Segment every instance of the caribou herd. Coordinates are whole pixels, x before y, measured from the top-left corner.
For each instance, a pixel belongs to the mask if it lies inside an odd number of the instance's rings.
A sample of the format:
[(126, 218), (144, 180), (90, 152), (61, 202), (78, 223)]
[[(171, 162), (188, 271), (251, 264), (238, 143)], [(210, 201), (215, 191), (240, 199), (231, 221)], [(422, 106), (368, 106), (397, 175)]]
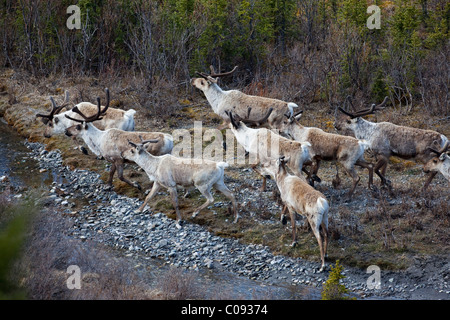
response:
[[(295, 213), (305, 215), (319, 244), (321, 264), (320, 271), (324, 270), (328, 239), (328, 217), (329, 203), (326, 197), (314, 187), (314, 182), (321, 182), (318, 172), (321, 161), (333, 161), (336, 167), (336, 176), (332, 183), (334, 188), (340, 183), (338, 164), (342, 166), (354, 182), (347, 194), (351, 198), (360, 180), (354, 166), (358, 166), (368, 170), (368, 188), (373, 188), (373, 172), (379, 177), (383, 186), (392, 188), (390, 180), (386, 178), (386, 169), (391, 156), (416, 160), (424, 165), (423, 170), (427, 176), (423, 189), (427, 189), (434, 176), (439, 172), (450, 182), (450, 158), (447, 154), (450, 144), (448, 138), (438, 132), (396, 125), (388, 122), (373, 123), (362, 117), (383, 109), (387, 102), (387, 96), (381, 104), (354, 112), (338, 107), (334, 125), (337, 130), (351, 135), (328, 133), (317, 127), (304, 127), (301, 123), (302, 110), (294, 103), (264, 97), (248, 95), (238, 90), (223, 90), (217, 84), (219, 77), (232, 75), (236, 69), (223, 73), (216, 73), (211, 65), (211, 74), (196, 72), (200, 77), (191, 79), (192, 86), (201, 90), (215, 113), (224, 120), (219, 129), (229, 128), (248, 155), (255, 155), (256, 162), (250, 165), (263, 179), (262, 190), (266, 189), (266, 177), (272, 178), (277, 185), (284, 207), (281, 216), (285, 224), (285, 212), (289, 211), (292, 227), (293, 245), (296, 244)], [(128, 161), (136, 164), (145, 171), (153, 186), (137, 211), (142, 212), (148, 203), (162, 187), (168, 190), (176, 212), (177, 226), (181, 228), (182, 217), (178, 205), (177, 186), (188, 187), (195, 186), (207, 200), (200, 207), (194, 210), (193, 217), (215, 201), (210, 191), (214, 188), (224, 194), (232, 203), (235, 224), (239, 218), (238, 206), (233, 194), (224, 183), (224, 171), (230, 164), (226, 162), (178, 157), (171, 154), (174, 147), (174, 140), (171, 134), (159, 132), (135, 132), (134, 116), (136, 111), (132, 109), (126, 111), (109, 107), (111, 94), (105, 89), (106, 101), (104, 107), (98, 97), (95, 105), (89, 102), (81, 102), (69, 110), (60, 112), (69, 105), (69, 92), (65, 91), (65, 99), (59, 106), (51, 96), (52, 111), (48, 114), (38, 114), (45, 126), (44, 136), (48, 138), (55, 134), (64, 133), (73, 139), (80, 138), (96, 156), (111, 163), (108, 184), (112, 185), (114, 175), (117, 170), (119, 179), (141, 190), (139, 185), (123, 176), (124, 163)], [(370, 150), (377, 161), (373, 164), (364, 159), (365, 150)], [(87, 150), (79, 144), (80, 150), (87, 154)]]

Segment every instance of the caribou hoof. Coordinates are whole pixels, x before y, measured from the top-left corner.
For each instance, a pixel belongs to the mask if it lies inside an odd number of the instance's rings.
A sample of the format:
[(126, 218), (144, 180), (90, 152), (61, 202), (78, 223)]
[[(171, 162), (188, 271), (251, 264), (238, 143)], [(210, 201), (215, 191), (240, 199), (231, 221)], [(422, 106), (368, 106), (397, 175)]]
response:
[(88, 155), (88, 152), (86, 148), (82, 146), (81, 145), (80, 149), (83, 154)]
[(151, 213), (150, 207), (149, 207), (146, 205), (142, 204), (142, 205), (138, 207), (140, 208), (135, 209), (134, 212), (137, 213)]
[(340, 179), (333, 179), (332, 181), (332, 185), (334, 189), (336, 189), (340, 186), (341, 182)]
[(287, 221), (286, 215), (282, 214), (280, 220), (280, 222), (283, 224), (281, 225), (286, 225)]
[(291, 245), (292, 249), (293, 248), (297, 245), (297, 241), (293, 241)]
[(135, 183), (137, 182), (133, 183), (133, 186), (139, 190), (139, 191), (143, 191), (142, 190), (141, 186), (137, 183)]
[(385, 187), (391, 188), (392, 186), (392, 184), (390, 180), (388, 179), (384, 179), (381, 183), (382, 186), (387, 186)]
[(184, 224), (184, 221), (182, 220), (178, 220), (175, 225), (177, 229), (181, 229)]

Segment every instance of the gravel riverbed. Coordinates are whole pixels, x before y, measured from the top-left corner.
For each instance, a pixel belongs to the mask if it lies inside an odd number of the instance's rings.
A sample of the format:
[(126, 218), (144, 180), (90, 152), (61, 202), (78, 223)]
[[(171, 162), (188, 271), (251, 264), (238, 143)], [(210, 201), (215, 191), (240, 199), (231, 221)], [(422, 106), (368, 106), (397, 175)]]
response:
[[(291, 285), (304, 285), (314, 288), (321, 289), (329, 274), (329, 266), (324, 273), (318, 273), (319, 263), (272, 254), (267, 246), (240, 243), (238, 240), (214, 235), (203, 227), (194, 223), (186, 222), (180, 227), (162, 212), (152, 212), (136, 213), (135, 209), (141, 204), (140, 200), (119, 195), (106, 185), (95, 172), (77, 169), (71, 170), (63, 164), (61, 155), (58, 150), (47, 152), (43, 144), (26, 142), (26, 146), (31, 150), (32, 157), (38, 161), (42, 171), (50, 170), (61, 178), (53, 183), (47, 197), (43, 199), (44, 203), (58, 206), (73, 222), (74, 228), (65, 232), (72, 237), (80, 239), (94, 239), (114, 248), (122, 249), (133, 255), (160, 259), (168, 264), (193, 270), (222, 270), (270, 284), (282, 282)], [(450, 262), (446, 259), (430, 258), (417, 259), (414, 265), (404, 271), (381, 271), (381, 287), (377, 289), (370, 289), (366, 282), (372, 274), (362, 270), (346, 267), (343, 273), (346, 277), (342, 283), (359, 298), (386, 299), (450, 299)], [(75, 201), (83, 201), (82, 208), (75, 210)]]

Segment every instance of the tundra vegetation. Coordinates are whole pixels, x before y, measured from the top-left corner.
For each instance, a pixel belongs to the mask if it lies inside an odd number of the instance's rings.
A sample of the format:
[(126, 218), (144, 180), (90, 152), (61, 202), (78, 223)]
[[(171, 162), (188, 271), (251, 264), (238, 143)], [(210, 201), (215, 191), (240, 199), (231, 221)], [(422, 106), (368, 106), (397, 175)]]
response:
[[(67, 166), (74, 168), (88, 168), (101, 173), (104, 180), (108, 181), (107, 164), (91, 154), (81, 157), (65, 136), (44, 137), (45, 126), (34, 117), (53, 108), (49, 96), (63, 102), (65, 90), (70, 90), (73, 103), (92, 102), (108, 88), (115, 94), (110, 107), (135, 111), (135, 130), (170, 133), (177, 128), (191, 130), (193, 121), (202, 121), (204, 128), (217, 126), (224, 120), (214, 113), (204, 94), (189, 83), (197, 71), (204, 72), (213, 64), (219, 73), (238, 67), (234, 73), (217, 81), (223, 90), (236, 89), (246, 94), (294, 102), (304, 112), (299, 122), (306, 127), (317, 127), (328, 133), (336, 133), (333, 125), (340, 106), (353, 113), (373, 103), (380, 104), (387, 95), (388, 100), (384, 110), (364, 118), (375, 123), (382, 122), (435, 131), (449, 138), (450, 2), (443, 0), (410, 0), (374, 1), (381, 9), (381, 29), (368, 29), (366, 8), (373, 1), (345, 0), (268, 0), (180, 0), (145, 1), (135, 0), (104, 1), (78, 0), (82, 22), (80, 30), (68, 30), (66, 9), (72, 3), (61, 1), (0, 1), (0, 115), (27, 139), (46, 143), (48, 149), (61, 149)], [(341, 188), (330, 185), (335, 169), (326, 162), (321, 165), (320, 176), (322, 183), (314, 185), (330, 201), (328, 261), (338, 260), (344, 265), (363, 267), (375, 264), (384, 269), (395, 270), (408, 268), (416, 256), (448, 254), (450, 217), (448, 182), (442, 174), (436, 174), (426, 193), (422, 191), (424, 176), (421, 166), (412, 161), (391, 156), (387, 174), (393, 189), (368, 189), (369, 182), (365, 170), (358, 172), (361, 187), (355, 188), (350, 178), (344, 177)], [(268, 183), (267, 192), (261, 193), (259, 177), (240, 168), (227, 168), (225, 183), (235, 195), (241, 219), (235, 224), (228, 223), (233, 215), (224, 207), (215, 208), (216, 214), (202, 213), (188, 220), (203, 225), (215, 234), (269, 246), (274, 253), (311, 259), (319, 262), (317, 243), (305, 225), (297, 234), (297, 246), (290, 248), (292, 230), (261, 223), (282, 212), (282, 206), (271, 207), (279, 197), (274, 181)], [(164, 211), (169, 217), (176, 218), (170, 195), (157, 196), (150, 209)], [(179, 201), (181, 214), (185, 216), (204, 202), (196, 192)], [(145, 199), (145, 195), (121, 180), (113, 180), (117, 192)], [(147, 174), (125, 165), (124, 172), (140, 185), (148, 187)], [(428, 145), (431, 154), (444, 158), (440, 146)], [(364, 154), (367, 162), (376, 163), (370, 150)], [(352, 201), (346, 203), (345, 193), (353, 189)], [(355, 108), (345, 104), (349, 95)], [(221, 194), (215, 200), (229, 201)]]

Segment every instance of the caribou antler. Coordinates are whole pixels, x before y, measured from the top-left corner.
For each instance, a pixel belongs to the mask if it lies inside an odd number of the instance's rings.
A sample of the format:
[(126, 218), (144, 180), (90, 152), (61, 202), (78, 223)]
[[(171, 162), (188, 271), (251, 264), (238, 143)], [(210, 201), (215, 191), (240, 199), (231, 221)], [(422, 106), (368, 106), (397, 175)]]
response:
[(142, 147), (146, 144), (149, 143), (155, 143), (159, 142), (159, 139), (157, 139), (143, 140), (143, 139), (141, 135), (139, 135), (139, 138), (141, 142), (140, 144), (137, 144), (128, 139), (127, 139), (129, 144), (135, 148)]
[(139, 135), (139, 136), (141, 143), (142, 147), (144, 144), (151, 143), (158, 143), (159, 141), (159, 139), (155, 139), (145, 140), (144, 141), (141, 135)]
[(96, 114), (92, 116), (88, 117), (81, 112), (76, 105), (72, 110), (74, 112), (80, 115), (83, 119), (83, 120), (73, 118), (67, 115), (65, 115), (65, 117), (73, 121), (81, 123), (88, 123), (103, 119), (101, 117), (102, 114), (101, 109), (101, 104), (100, 99), (101, 98), (97, 97), (97, 107), (98, 109), (97, 114)]
[(236, 65), (231, 71), (230, 71), (222, 73), (216, 73), (214, 70), (214, 68), (211, 64), (210, 66), (211, 74), (208, 76), (215, 77), (220, 77), (227, 76), (232, 74), (236, 71), (237, 67)]
[[(449, 148), (450, 150), (450, 141), (447, 141), (443, 147), (438, 150), (432, 147), (428, 147), (429, 150), (435, 153), (439, 156), (446, 152)], [(438, 143), (435, 139), (433, 142), (434, 145), (438, 145)]]
[(239, 126), (236, 122), (231, 111), (225, 111), (225, 113), (229, 116), (231, 123), (236, 130), (237, 128), (238, 130)]
[(132, 147), (137, 148), (138, 146), (138, 145), (128, 139), (128, 142)]
[(101, 102), (100, 97), (97, 97), (97, 114), (94, 115), (90, 117), (88, 117), (81, 112), (76, 105), (72, 110), (72, 111), (80, 115), (84, 120), (76, 119), (71, 117), (67, 115), (65, 115), (65, 117), (73, 121), (81, 123), (86, 122), (93, 122), (99, 120), (101, 120), (103, 115), (104, 115), (109, 107), (110, 102), (110, 98), (109, 89), (107, 88), (105, 89), (106, 95), (106, 105), (103, 109), (102, 111), (101, 106)]
[(301, 110), (296, 113), (292, 115), (289, 113), (285, 113), (284, 116), (288, 118), (291, 121), (295, 119), (304, 112), (302, 111), (304, 110)]
[(267, 113), (263, 118), (257, 120), (253, 120), (249, 119), (251, 111), (251, 107), (249, 107), (248, 110), (246, 119), (244, 119), (238, 116), (238, 120), (241, 121), (246, 124), (261, 126), (263, 123), (267, 122), (268, 119), (273, 111), (273, 108), (270, 108)]
[(206, 79), (216, 83), (218, 81), (215, 78), (227, 76), (232, 74), (236, 71), (237, 67), (236, 65), (231, 71), (222, 73), (216, 73), (214, 70), (214, 68), (211, 64), (210, 66), (211, 74), (208, 75), (208, 74), (201, 72), (196, 72), (198, 75)]
[(378, 105), (372, 104), (371, 108), (363, 110), (358, 111), (356, 114), (358, 117), (370, 114), (376, 111), (383, 110), (384, 107), (388, 100), (388, 97), (386, 96), (383, 101), (383, 102)]
[[(383, 101), (383, 102), (378, 105), (372, 104), (372, 106), (370, 108), (357, 111), (356, 113), (351, 113), (347, 111), (340, 107), (338, 107), (338, 110), (347, 115), (351, 117), (351, 118), (355, 118), (363, 116), (374, 113), (376, 111), (382, 110), (387, 102), (388, 101), (388, 97), (386, 96)], [(349, 97), (347, 97), (347, 101), (348, 99), (352, 105), (353, 106)]]
[(37, 114), (36, 117), (41, 117), (44, 124), (46, 124), (50, 121), (53, 120), (55, 114), (57, 114), (65, 107), (70, 104), (69, 99), (69, 92), (67, 89), (65, 92), (65, 98), (62, 104), (63, 105), (57, 106), (55, 101), (53, 97), (50, 97), (50, 98), (52, 105), (52, 109), (50, 113), (51, 114), (46, 115), (42, 114)]
[(104, 108), (101, 112), (101, 114), (107, 113), (106, 112), (109, 107), (110, 101), (110, 93), (108, 88), (105, 88), (106, 98), (106, 104)]

